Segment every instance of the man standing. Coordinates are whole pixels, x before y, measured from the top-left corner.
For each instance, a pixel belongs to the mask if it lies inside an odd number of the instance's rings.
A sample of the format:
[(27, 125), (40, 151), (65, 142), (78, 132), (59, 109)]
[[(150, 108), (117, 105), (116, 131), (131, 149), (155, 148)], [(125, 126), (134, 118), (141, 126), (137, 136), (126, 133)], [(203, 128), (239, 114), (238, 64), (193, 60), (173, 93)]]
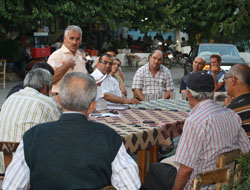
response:
[(80, 27), (75, 25), (71, 25), (66, 28), (64, 35), (64, 39), (63, 46), (59, 49), (57, 50), (49, 57), (48, 62), (53, 68), (55, 71), (55, 73), (53, 77), (53, 81), (52, 92), (56, 94), (59, 93), (59, 88), (62, 80), (65, 75), (66, 74), (70, 72), (82, 72), (87, 74), (87, 72), (85, 62), (82, 58), (81, 55), (80, 51), (78, 49), (82, 41), (82, 31)]
[(26, 76), (24, 82), (24, 88), (17, 92), (11, 95), (4, 103), (1, 109), (0, 116), (0, 141), (16, 142), (20, 142), (25, 131), (37, 124), (45, 122), (54, 121), (58, 119), (61, 114), (58, 108), (56, 102), (52, 98), (48, 97), (52, 84), (52, 76), (49, 71), (40, 68), (38, 69), (32, 69)]
[(18, 148), (11, 163), (8, 168), (3, 183), (3, 189), (23, 189), (30, 183), (32, 189), (89, 189), (100, 189), (111, 184), (117, 189), (126, 189), (135, 190), (140, 188), (140, 181), (138, 173), (138, 168), (135, 162), (127, 153), (121, 138), (115, 131), (104, 124), (88, 121), (87, 116), (95, 109), (96, 85), (94, 80), (91, 76), (78, 72), (66, 74), (63, 80), (57, 100), (58, 104), (64, 112), (58, 121), (41, 124), (34, 127), (25, 133), (23, 139)]
[(199, 56), (195, 58), (193, 62), (193, 69), (191, 73), (187, 75), (186, 75), (181, 79), (180, 88), (180, 92), (183, 93), (187, 93), (186, 87), (187, 79), (188, 81), (188, 76), (193, 73), (200, 71), (202, 71), (206, 63), (205, 59), (203, 57)]
[[(188, 92), (188, 98), (191, 109), (190, 116), (185, 121), (180, 141), (175, 155), (173, 158), (178, 168), (178, 172), (173, 170), (174, 166), (169, 162), (172, 158), (167, 158), (160, 163), (158, 163), (150, 168), (149, 172), (159, 179), (164, 175), (164, 170), (158, 170), (159, 165), (166, 163), (170, 163), (167, 167), (172, 169), (171, 182), (166, 178), (163, 180), (158, 180), (158, 183), (163, 184), (163, 188), (166, 184), (175, 190), (186, 189), (190, 189), (192, 181), (194, 176), (201, 173), (216, 169), (216, 158), (219, 154), (233, 150), (240, 149), (244, 153), (248, 153), (250, 150), (250, 143), (245, 132), (241, 126), (241, 119), (236, 113), (229, 109), (216, 104), (212, 101), (214, 88), (214, 81), (212, 76), (204, 72), (197, 72), (190, 75), (187, 82)], [(153, 188), (143, 188), (148, 190)]]
[(224, 84), (225, 84), (223, 80), (226, 73), (223, 69), (220, 68), (220, 66), (222, 62), (221, 56), (214, 54), (210, 56), (210, 71), (209, 69), (208, 73), (213, 76), (214, 81), (215, 85), (215, 87), (214, 91), (216, 92), (221, 91), (225, 92), (225, 88)]
[(111, 72), (111, 68), (113, 64), (112, 56), (109, 54), (105, 53), (99, 57), (99, 60), (96, 66), (96, 67), (95, 71), (91, 74), (95, 79), (97, 84), (99, 85), (97, 91), (97, 99), (98, 103), (103, 99), (109, 102), (115, 103), (128, 104), (138, 104), (139, 102), (138, 100), (134, 98), (130, 98), (122, 97), (122, 95), (121, 91), (119, 87), (119, 84), (116, 79), (112, 77), (109, 73)]
[[(174, 86), (170, 71), (165, 67), (161, 65), (163, 60), (163, 55), (161, 51), (159, 50), (154, 50), (149, 56), (149, 63), (145, 64), (145, 65), (138, 69), (133, 79), (132, 89), (139, 100), (144, 101), (145, 101), (145, 96), (153, 94), (155, 95), (159, 95), (159, 97), (160, 98), (164, 98), (166, 99), (170, 98), (170, 93), (173, 89), (174, 91)], [(161, 94), (162, 95), (163, 93), (163, 97), (160, 97)]]
[(230, 97), (229, 99), (232, 101), (228, 102), (229, 103), (228, 108), (230, 108), (237, 113), (238, 113), (242, 120), (243, 124), (242, 126), (246, 132), (250, 132), (250, 69), (247, 65), (243, 64), (237, 64), (232, 67), (226, 75), (224, 79), (227, 92)]

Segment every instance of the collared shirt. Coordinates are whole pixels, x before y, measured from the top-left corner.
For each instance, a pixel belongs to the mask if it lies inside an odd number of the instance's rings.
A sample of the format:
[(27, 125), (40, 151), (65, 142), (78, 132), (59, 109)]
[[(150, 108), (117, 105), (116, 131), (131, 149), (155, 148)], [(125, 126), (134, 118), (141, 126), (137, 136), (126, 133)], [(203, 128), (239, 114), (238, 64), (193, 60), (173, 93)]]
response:
[(4, 103), (1, 109), (0, 116), (0, 141), (16, 142), (20, 142), (25, 131), (26, 131), (35, 125), (46, 122), (58, 120), (61, 114), (60, 110), (59, 110), (55, 101), (51, 98), (42, 94), (36, 90), (29, 87), (27, 87), (10, 96)]
[(240, 149), (244, 153), (249, 152), (250, 148), (250, 143), (247, 136), (245, 132), (241, 126), (241, 119), (236, 113), (231, 110), (215, 104), (212, 100), (205, 100), (200, 102), (191, 110), (190, 115), (185, 121), (183, 131), (176, 153), (175, 158), (175, 162), (182, 164), (188, 167), (193, 168), (192, 174), (188, 182), (185, 187), (185, 189), (190, 189), (190, 183), (192, 182), (194, 175), (212, 170), (216, 168), (216, 158), (218, 155), (231, 150)]
[[(97, 90), (98, 94), (97, 95), (97, 99), (103, 97), (105, 93), (109, 93), (120, 97), (122, 96), (121, 90), (120, 90), (118, 81), (113, 77), (109, 74), (108, 74), (106, 78), (101, 82), (101, 86), (99, 87), (98, 85), (98, 88), (101, 88)], [(103, 75), (99, 69), (97, 67), (94, 72), (90, 74), (95, 78), (96, 81), (100, 79)]]
[(239, 96), (232, 100), (231, 104), (227, 106), (231, 109), (235, 112), (241, 117), (243, 123), (242, 126), (246, 132), (250, 132), (250, 93), (246, 94), (244, 94)]
[[(222, 69), (221, 70), (220, 72), (216, 74), (216, 82), (219, 83), (223, 82), (224, 84), (224, 79), (225, 75), (227, 72)], [(220, 90), (224, 92), (226, 91), (225, 87), (225, 83), (221, 88)], [(212, 75), (212, 71), (210, 70), (209, 69), (208, 74)]]
[(142, 90), (142, 94), (159, 94), (168, 90), (174, 90), (174, 84), (169, 69), (168, 69), (162, 65), (160, 65), (160, 69), (154, 78), (152, 75), (152, 74), (149, 69), (149, 63), (147, 63), (147, 64), (138, 69), (133, 79), (132, 88), (133, 89), (138, 89)]
[[(71, 53), (67, 47), (63, 45), (62, 47), (51, 54), (47, 62), (51, 65), (54, 69), (55, 70), (62, 66), (64, 61), (71, 59), (73, 59), (74, 60), (76, 65), (75, 65), (73, 69), (71, 68), (64, 74), (66, 75), (67, 73), (74, 72), (82, 72), (86, 74), (88, 73), (86, 69), (85, 61), (82, 58), (78, 49), (75, 55), (74, 55)], [(52, 85), (52, 92), (60, 93), (59, 92), (60, 85), (64, 77), (62, 77), (59, 81)]]
[[(35, 125), (46, 122), (58, 120), (61, 114), (60, 110), (59, 110), (55, 101), (51, 98), (40, 93), (36, 90), (29, 87), (27, 87), (11, 95), (4, 103), (1, 109), (0, 116), (0, 141), (15, 142), (20, 142), (25, 131), (26, 131)], [(2, 163), (1, 161), (0, 168), (0, 173), (4, 173)], [(4, 160), (1, 153), (0, 155), (0, 161)]]
[[(111, 164), (112, 166), (112, 173), (111, 180), (112, 186), (119, 190), (136, 190), (140, 188), (140, 181), (138, 169), (137, 165), (134, 161), (128, 154), (123, 143), (122, 144), (115, 158)], [(19, 190), (26, 189), (29, 183), (30, 177), (30, 170), (25, 160), (24, 151), (24, 147), (22, 140), (14, 156), (12, 161), (8, 167), (5, 176), (2, 188), (5, 190)]]

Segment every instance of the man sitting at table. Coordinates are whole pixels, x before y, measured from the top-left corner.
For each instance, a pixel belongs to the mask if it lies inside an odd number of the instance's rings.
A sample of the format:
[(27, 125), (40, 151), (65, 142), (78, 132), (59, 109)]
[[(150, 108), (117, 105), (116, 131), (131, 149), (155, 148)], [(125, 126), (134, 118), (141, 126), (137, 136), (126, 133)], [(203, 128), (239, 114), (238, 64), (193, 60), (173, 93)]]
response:
[(180, 84), (180, 92), (183, 94), (187, 93), (186, 82), (187, 84), (188, 76), (192, 73), (196, 73), (194, 72), (202, 71), (206, 64), (206, 63), (205, 59), (201, 56), (197, 56), (194, 60), (192, 65), (193, 69), (191, 73), (182, 77)]
[(138, 104), (139, 102), (138, 100), (134, 98), (130, 98), (122, 97), (122, 95), (121, 91), (119, 87), (119, 84), (116, 79), (112, 77), (109, 73), (111, 72), (111, 68), (113, 64), (112, 56), (106, 53), (102, 55), (101, 55), (97, 64), (95, 71), (91, 74), (95, 79), (97, 83), (98, 87), (97, 94), (97, 99), (98, 103), (104, 100), (110, 102), (114, 103), (129, 104)]
[(30, 183), (32, 189), (99, 189), (112, 184), (117, 189), (126, 189), (135, 190), (140, 188), (140, 182), (137, 165), (127, 152), (121, 138), (114, 130), (103, 124), (89, 121), (87, 117), (95, 108), (95, 101), (97, 88), (94, 79), (89, 75), (78, 72), (72, 72), (65, 76), (61, 85), (59, 95), (57, 98), (58, 105), (62, 108), (63, 113), (58, 121), (41, 124), (34, 127), (25, 133), (12, 161), (7, 170), (3, 184), (3, 189), (24, 189)]
[(166, 98), (166, 99), (170, 98), (170, 94), (174, 89), (174, 84), (169, 69), (162, 65), (161, 65), (163, 61), (163, 55), (162, 51), (158, 50), (154, 50), (149, 56), (149, 63), (145, 64), (145, 65), (138, 69), (133, 79), (132, 88), (134, 93), (139, 100), (143, 101), (145, 100), (145, 96), (149, 95), (153, 95), (157, 96), (158, 94), (158, 98)]
[[(244, 153), (248, 153), (250, 150), (250, 143), (245, 132), (241, 126), (241, 119), (236, 113), (229, 109), (216, 104), (212, 101), (214, 88), (214, 81), (212, 76), (204, 72), (197, 72), (190, 75), (187, 82), (188, 98), (189, 103), (192, 109), (189, 116), (185, 121), (181, 137), (175, 156), (171, 158), (167, 158), (159, 163), (153, 164), (150, 168), (145, 182), (142, 186), (142, 190), (159, 189), (172, 189), (176, 190), (183, 189), (190, 189), (193, 178), (195, 175), (212, 170), (216, 168), (216, 158), (219, 154), (233, 150), (239, 149)], [(175, 167), (179, 168), (177, 173), (177, 171)], [(174, 159), (174, 163), (170, 161)]]
[(243, 64), (238, 64), (236, 65), (235, 65), (229, 70), (224, 79), (225, 81), (226, 90), (230, 98), (228, 98), (226, 104), (231, 103), (226, 107), (230, 108), (237, 113), (238, 113), (244, 123), (242, 126), (246, 132), (250, 132), (250, 69), (247, 65)]

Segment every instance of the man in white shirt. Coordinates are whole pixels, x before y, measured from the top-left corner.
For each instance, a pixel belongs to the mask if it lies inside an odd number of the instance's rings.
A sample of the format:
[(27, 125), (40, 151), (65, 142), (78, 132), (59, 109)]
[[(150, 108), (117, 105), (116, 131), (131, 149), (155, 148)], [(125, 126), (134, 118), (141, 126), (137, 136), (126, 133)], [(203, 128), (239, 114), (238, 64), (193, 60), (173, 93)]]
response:
[(119, 87), (117, 80), (110, 75), (111, 67), (113, 63), (112, 56), (106, 53), (102, 55), (101, 55), (97, 64), (97, 68), (95, 70), (91, 75), (95, 78), (98, 87), (97, 90), (97, 101), (99, 101), (99, 99), (103, 99), (109, 102), (115, 103), (126, 104), (138, 104), (139, 102), (138, 100), (134, 98), (130, 98), (122, 97), (122, 94)]
[(82, 41), (82, 31), (80, 27), (75, 25), (71, 25), (66, 28), (64, 35), (64, 42), (62, 47), (51, 54), (51, 55), (48, 60), (48, 62), (53, 68), (55, 72), (54, 76), (53, 77), (53, 82), (52, 91), (56, 94), (60, 93), (59, 92), (59, 88), (63, 78), (67, 73), (72, 72), (81, 72), (87, 74), (87, 72), (85, 62), (82, 58), (81, 55), (80, 51), (78, 49)]

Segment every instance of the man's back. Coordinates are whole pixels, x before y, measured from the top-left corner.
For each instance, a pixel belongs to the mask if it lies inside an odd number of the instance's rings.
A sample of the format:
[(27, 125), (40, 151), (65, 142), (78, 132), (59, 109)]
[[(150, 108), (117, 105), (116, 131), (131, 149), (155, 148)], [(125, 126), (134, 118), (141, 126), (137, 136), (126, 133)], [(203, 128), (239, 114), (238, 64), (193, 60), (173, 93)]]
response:
[(60, 112), (58, 108), (56, 103), (50, 98), (40, 93), (36, 90), (27, 86), (26, 88), (10, 96), (4, 103), (1, 110), (0, 115), (0, 140), (3, 141), (20, 142), (25, 131), (26, 131), (35, 125), (41, 123), (50, 121), (54, 121), (58, 119), (60, 115)]
[(244, 131), (241, 127), (241, 122), (240, 117), (231, 110), (214, 104), (211, 100), (205, 100), (196, 105), (196, 106), (192, 111), (190, 116), (186, 119), (182, 135), (177, 150), (175, 159), (177, 162), (194, 169), (191, 178), (199, 173), (205, 172), (211, 170), (212, 170), (216, 167), (215, 162), (217, 156), (222, 153), (236, 149), (241, 149), (245, 153), (249, 151), (250, 145), (246, 135)]
[(93, 189), (100, 188), (111, 184), (111, 177), (112, 171), (111, 164), (116, 156), (122, 142), (121, 137), (114, 131), (110, 128), (102, 124), (88, 121), (84, 115), (78, 114), (67, 113), (62, 115), (58, 121), (39, 125), (26, 132), (23, 139), (24, 147), (25, 159), (31, 171), (30, 184), (35, 189), (81, 189), (79, 188)]

